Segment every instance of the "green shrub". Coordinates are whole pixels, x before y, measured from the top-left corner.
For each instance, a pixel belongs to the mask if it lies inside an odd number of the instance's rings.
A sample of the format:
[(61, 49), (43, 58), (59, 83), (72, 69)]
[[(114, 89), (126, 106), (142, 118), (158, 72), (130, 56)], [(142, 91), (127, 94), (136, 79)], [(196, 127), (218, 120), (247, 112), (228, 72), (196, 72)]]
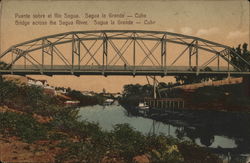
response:
[(196, 145), (188, 143), (184, 142), (186, 143), (182, 143), (178, 144), (178, 148), (183, 157), (185, 161), (185, 163), (201, 162), (204, 163), (221, 163), (223, 162), (219, 157), (214, 154), (213, 154), (210, 152), (205, 148), (200, 147)]
[(144, 154), (146, 143), (145, 145), (146, 140), (144, 135), (130, 127), (129, 124), (118, 124), (114, 126), (114, 131), (113, 129), (112, 134), (114, 137), (114, 145), (117, 151), (119, 151), (121, 156), (126, 160), (129, 161), (131, 161), (133, 157), (139, 155)]
[(21, 114), (10, 112), (3, 112), (5, 113), (0, 113), (0, 129), (1, 133), (20, 137), (25, 141), (28, 142), (32, 142), (36, 140), (46, 139), (47, 132), (47, 128), (36, 121), (32, 116), (28, 115)]

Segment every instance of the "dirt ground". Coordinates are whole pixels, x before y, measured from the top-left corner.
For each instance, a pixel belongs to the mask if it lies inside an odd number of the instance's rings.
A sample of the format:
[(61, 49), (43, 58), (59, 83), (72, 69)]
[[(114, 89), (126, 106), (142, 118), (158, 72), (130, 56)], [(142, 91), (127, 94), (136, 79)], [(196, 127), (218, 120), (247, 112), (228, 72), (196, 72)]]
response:
[[(57, 147), (55, 147), (56, 143), (54, 140), (54, 142), (50, 141), (37, 141), (33, 143), (29, 144), (24, 142), (20, 140), (20, 138), (13, 136), (3, 136), (0, 132), (0, 161), (3, 162), (51, 162), (55, 162), (55, 158), (56, 154), (61, 150)], [(33, 116), (38, 122), (43, 123), (44, 123), (51, 120), (50, 118), (37, 115), (34, 114)], [(21, 114), (26, 114), (23, 112), (19, 111), (5, 107), (0, 107), (0, 112), (15, 112)]]
[(58, 148), (53, 146), (54, 143), (47, 141), (38, 141), (34, 143), (30, 144), (21, 141), (19, 138), (15, 137), (3, 137), (3, 135), (0, 135), (0, 160), (3, 162), (51, 162), (51, 163), (55, 162), (55, 158), (56, 154), (61, 150)]

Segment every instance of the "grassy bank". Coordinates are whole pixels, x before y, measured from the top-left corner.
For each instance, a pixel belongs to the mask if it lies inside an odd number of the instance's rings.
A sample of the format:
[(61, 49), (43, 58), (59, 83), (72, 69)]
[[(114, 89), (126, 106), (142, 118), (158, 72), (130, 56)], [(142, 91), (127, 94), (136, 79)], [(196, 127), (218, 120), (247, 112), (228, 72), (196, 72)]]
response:
[[(250, 112), (250, 96), (247, 95), (245, 89), (246, 85), (242, 84), (232, 84), (216, 86), (207, 86), (203, 87), (190, 91), (179, 88), (169, 89), (165, 89), (167, 90), (161, 93), (161, 98), (180, 98), (184, 99), (185, 103), (185, 108), (193, 110), (209, 110), (237, 112)], [(119, 101), (124, 105), (129, 106), (137, 106), (141, 100), (142, 102), (144, 97), (153, 97), (152, 93), (154, 89), (149, 85), (141, 85), (135, 84), (137, 85), (128, 85), (124, 86), (123, 98)], [(156, 98), (160, 98), (158, 93)]]
[[(98, 124), (92, 123), (85, 121), (79, 121), (78, 113), (78, 109), (74, 108), (66, 108), (62, 106), (61, 101), (56, 98), (44, 94), (41, 88), (15, 84), (17, 83), (2, 80), (0, 83), (1, 87), (0, 92), (1, 94), (0, 131), (2, 147), (6, 144), (3, 140), (11, 142), (16, 138), (20, 141), (27, 144), (19, 155), (13, 150), (5, 150), (1, 151), (1, 161), (16, 162), (23, 156), (24, 151), (28, 151), (38, 158), (39, 156), (41, 162), (82, 162), (95, 163), (100, 162), (104, 163), (111, 162), (141, 162), (143, 159), (149, 162), (176, 163), (183, 162), (188, 163), (201, 162), (203, 163), (214, 162), (212, 163), (221, 162), (217, 156), (209, 152), (204, 148), (199, 147), (189, 142), (181, 142), (176, 139), (162, 135), (144, 135), (140, 132), (136, 131), (127, 124), (121, 124), (115, 125), (112, 131), (108, 132), (102, 130)], [(52, 153), (53, 158), (48, 161), (44, 158)], [(3, 157), (11, 154), (15, 155), (15, 157)], [(30, 160), (26, 158), (26, 162), (33, 162), (34, 160)], [(37, 154), (38, 148), (41, 155)], [(40, 146), (35, 148), (32, 146)]]
[(186, 104), (188, 108), (197, 109), (210, 109), (214, 110), (231, 111), (241, 111), (250, 112), (250, 103), (249, 96), (244, 95), (244, 85), (242, 84), (230, 84), (232, 85), (214, 86), (208, 86), (200, 88), (191, 93), (183, 93), (179, 96), (182, 96), (187, 102)]
[[(188, 142), (179, 142), (178, 140), (162, 135), (157, 136), (155, 135), (144, 135), (134, 130), (127, 124), (117, 124), (111, 132), (102, 131), (98, 124), (91, 123), (84, 121), (78, 122), (77, 117), (76, 110), (63, 109), (53, 116), (53, 120), (46, 123), (40, 123), (34, 118), (31, 115), (23, 113), (24, 114), (9, 112), (0, 113), (1, 126), (0, 127), (1, 134), (5, 137), (10, 137), (15, 136), (20, 138), (24, 142), (37, 144), (41, 141), (49, 142), (46, 145), (52, 148), (50, 144), (55, 144), (53, 148), (59, 148), (59, 150), (55, 157), (55, 162), (63, 162), (67, 161), (72, 162), (88, 162), (92, 163), (101, 162), (108, 162), (112, 160), (116, 160), (116, 162), (132, 162), (137, 156), (146, 156), (152, 162), (162, 162), (166, 163), (181, 162), (192, 162), (196, 161), (203, 162), (220, 162), (218, 158), (205, 149), (194, 145)], [(5, 161), (16, 161), (14, 160), (2, 160)]]

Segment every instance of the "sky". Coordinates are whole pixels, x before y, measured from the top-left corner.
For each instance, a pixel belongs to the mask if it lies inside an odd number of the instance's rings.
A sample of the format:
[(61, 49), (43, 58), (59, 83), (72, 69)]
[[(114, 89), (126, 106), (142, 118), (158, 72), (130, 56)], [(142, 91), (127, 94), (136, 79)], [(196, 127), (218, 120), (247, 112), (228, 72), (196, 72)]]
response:
[[(195, 0), (191, 1), (183, 0), (171, 1), (173, 0), (153, 1), (65, 1), (45, 1), (39, 0), (33, 1), (1, 0), (0, 52), (2, 52), (12, 45), (43, 36), (70, 31), (99, 30), (112, 29), (149, 30), (166, 31), (185, 34), (203, 38), (209, 40), (234, 47), (245, 42), (249, 44), (249, 2), (246, 0), (209, 0), (205, 1), (201, 0)], [(67, 26), (59, 25), (31, 25), (25, 26), (16, 24), (16, 20), (28, 20), (17, 17), (27, 14), (45, 14), (45, 15), (57, 13), (64, 15), (64, 13), (71, 14), (78, 14), (83, 17), (87, 14), (99, 15), (104, 14), (108, 15), (109, 13), (118, 14), (132, 15), (134, 21), (147, 19), (156, 22), (150, 25), (139, 24), (129, 25), (95, 25), (91, 23), (88, 25), (71, 25)], [(71, 76), (55, 76), (51, 77), (43, 76), (31, 76), (37, 79), (47, 79), (50, 84), (56, 86), (72, 87), (73, 89), (86, 90), (93, 90), (99, 92), (104, 88), (108, 91), (113, 92), (121, 91), (124, 84), (135, 83), (147, 84), (146, 77), (130, 77), (114, 76), (110, 77), (94, 76), (83, 76), (79, 77)], [(173, 77), (167, 77), (163, 78), (158, 79), (166, 82), (174, 81)], [(146, 18), (135, 18), (136, 15), (146, 15)], [(70, 19), (61, 19), (65, 21)], [(112, 20), (107, 18), (106, 20)]]

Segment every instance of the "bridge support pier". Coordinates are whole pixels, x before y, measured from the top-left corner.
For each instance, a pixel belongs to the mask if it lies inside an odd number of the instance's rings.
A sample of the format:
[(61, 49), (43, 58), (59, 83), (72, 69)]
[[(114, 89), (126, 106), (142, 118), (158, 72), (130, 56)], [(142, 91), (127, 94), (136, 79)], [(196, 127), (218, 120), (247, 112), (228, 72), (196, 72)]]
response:
[(244, 76), (243, 79), (243, 90), (246, 96), (250, 97), (250, 76)]

